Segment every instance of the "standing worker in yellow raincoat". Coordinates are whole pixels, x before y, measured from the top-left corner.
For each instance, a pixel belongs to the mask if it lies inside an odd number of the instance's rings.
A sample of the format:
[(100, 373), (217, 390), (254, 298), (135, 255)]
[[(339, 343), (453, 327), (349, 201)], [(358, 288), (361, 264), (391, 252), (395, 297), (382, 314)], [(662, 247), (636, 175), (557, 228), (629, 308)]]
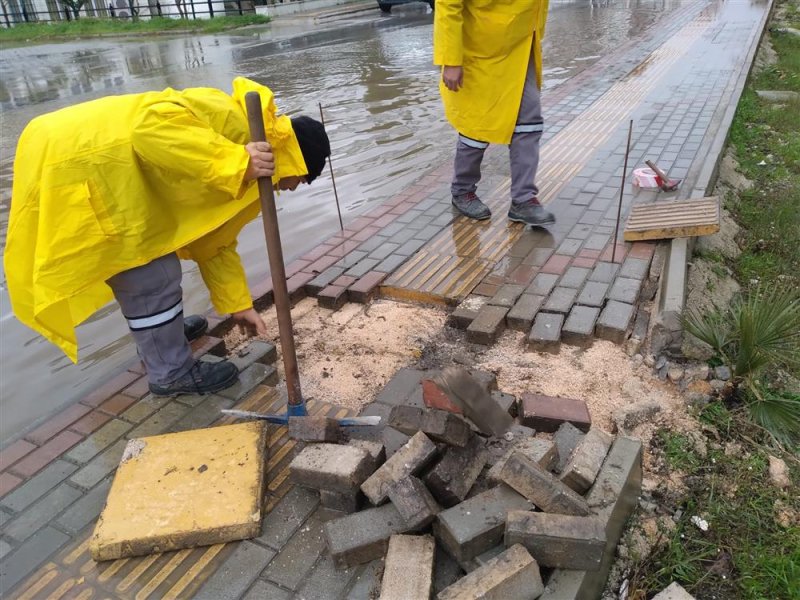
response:
[[(280, 190), (294, 190), (301, 182), (310, 183), (320, 174), (331, 149), (322, 124), (310, 118), (278, 116), (271, 90), (244, 78), (236, 78), (232, 95), (207, 87), (107, 97), (36, 117), (23, 131), (17, 149), (4, 265), (12, 307), (19, 319), (61, 348), (76, 363), (77, 357), (76, 326), (116, 296), (146, 368), (152, 394), (211, 393), (232, 385), (238, 378), (237, 368), (230, 362), (209, 363), (193, 360), (187, 337), (201, 336), (207, 325), (202, 316), (183, 319), (180, 258), (196, 260), (216, 311), (231, 314), (236, 320), (263, 335), (266, 327), (254, 308), (235, 240), (243, 226), (258, 215), (260, 208), (256, 178), (268, 175)], [(250, 90), (260, 93), (268, 142), (251, 142), (244, 98)]]
[(490, 209), (476, 194), (483, 154), (490, 143), (510, 145), (511, 179), (511, 205), (508, 215), (510, 220), (538, 226), (555, 223), (554, 216), (540, 205), (535, 180), (539, 159), (539, 148), (543, 127), (540, 96), (542, 73), (541, 47), (549, 0), (437, 0), (434, 21), (434, 63), (442, 67), (441, 93), (447, 118), (459, 134), (451, 189), (453, 206), (468, 217), (481, 220), (491, 218)]

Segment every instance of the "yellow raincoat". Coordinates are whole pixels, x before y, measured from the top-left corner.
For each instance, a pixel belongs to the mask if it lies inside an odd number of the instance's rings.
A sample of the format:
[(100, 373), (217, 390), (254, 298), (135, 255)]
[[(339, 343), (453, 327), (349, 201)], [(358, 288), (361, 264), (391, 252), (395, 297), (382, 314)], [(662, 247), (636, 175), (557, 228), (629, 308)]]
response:
[(288, 116), (277, 116), (273, 95), (269, 88), (243, 78), (236, 78), (231, 95), (209, 88), (164, 91), (102, 98), (37, 117), (23, 131), (17, 149), (4, 265), (12, 307), (18, 319), (60, 347), (74, 361), (78, 361), (75, 327), (114, 297), (105, 281), (113, 275), (177, 251), (180, 258), (196, 260), (216, 311), (229, 314), (253, 306), (235, 240), (243, 226), (260, 213), (257, 184), (243, 181), (250, 157), (243, 146), (250, 141), (244, 98), (249, 90), (260, 93), (267, 137), (272, 146), (276, 164), (274, 180), (308, 172)]
[(447, 119), (459, 133), (479, 141), (502, 144), (510, 143), (520, 106), (529, 58), (533, 56), (538, 85), (541, 89), (542, 75), (541, 42), (543, 38), (549, 0), (436, 0), (434, 23), (434, 64), (444, 66), (462, 66), (464, 73), (463, 87), (457, 92), (450, 91), (440, 81), (440, 89)]

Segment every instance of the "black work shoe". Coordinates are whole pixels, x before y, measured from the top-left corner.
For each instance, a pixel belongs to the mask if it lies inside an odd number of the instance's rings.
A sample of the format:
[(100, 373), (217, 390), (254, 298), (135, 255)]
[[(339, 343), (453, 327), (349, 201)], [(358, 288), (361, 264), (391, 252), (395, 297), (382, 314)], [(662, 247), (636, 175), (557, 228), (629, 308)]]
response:
[(480, 200), (480, 198), (473, 192), (452, 197), (452, 205), (462, 214), (470, 218), (478, 220), (484, 220), (490, 218), (491, 212), (488, 206)]
[(173, 396), (181, 394), (205, 394), (217, 392), (227, 388), (234, 384), (238, 378), (238, 369), (233, 363), (224, 360), (216, 363), (207, 362), (197, 360), (188, 372), (173, 382), (165, 385), (149, 384), (149, 390), (155, 396)]
[(191, 315), (184, 318), (184, 334), (188, 341), (191, 342), (201, 337), (208, 329), (208, 321), (203, 317), (199, 315)]
[(555, 223), (555, 218), (553, 214), (543, 208), (537, 198), (533, 198), (530, 200), (520, 204), (512, 204), (508, 214), (509, 220), (523, 223), (535, 226), (541, 226)]

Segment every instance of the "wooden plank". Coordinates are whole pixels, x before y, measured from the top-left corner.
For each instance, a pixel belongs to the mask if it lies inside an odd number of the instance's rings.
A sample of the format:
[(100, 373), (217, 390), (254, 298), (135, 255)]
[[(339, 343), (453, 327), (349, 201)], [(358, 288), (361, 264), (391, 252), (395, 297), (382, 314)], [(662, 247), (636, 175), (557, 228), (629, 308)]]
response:
[(624, 241), (639, 241), (685, 237), (694, 237), (716, 233), (720, 227), (720, 210), (718, 197), (707, 197), (702, 199), (650, 203), (636, 205), (632, 207), (624, 232)]

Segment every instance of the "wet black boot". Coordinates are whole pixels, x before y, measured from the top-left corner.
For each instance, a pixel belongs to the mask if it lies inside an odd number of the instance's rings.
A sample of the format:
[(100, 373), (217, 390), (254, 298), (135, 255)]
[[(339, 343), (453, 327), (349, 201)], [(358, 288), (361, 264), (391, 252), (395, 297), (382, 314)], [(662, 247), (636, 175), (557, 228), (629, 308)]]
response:
[(452, 205), (460, 212), (467, 217), (478, 220), (484, 220), (490, 218), (491, 212), (488, 206), (473, 192), (452, 197)]
[(190, 342), (200, 338), (208, 329), (208, 323), (206, 319), (199, 315), (191, 315), (184, 318), (184, 333), (186, 338)]
[(168, 384), (161, 385), (150, 383), (149, 390), (155, 396), (173, 396), (181, 394), (205, 394), (218, 392), (231, 386), (238, 380), (238, 369), (233, 363), (225, 360), (216, 363), (196, 361), (189, 371), (175, 381)]
[(544, 209), (537, 198), (533, 198), (530, 200), (520, 204), (512, 204), (508, 214), (509, 220), (523, 223), (534, 226), (541, 226), (555, 223), (555, 217), (552, 213)]

